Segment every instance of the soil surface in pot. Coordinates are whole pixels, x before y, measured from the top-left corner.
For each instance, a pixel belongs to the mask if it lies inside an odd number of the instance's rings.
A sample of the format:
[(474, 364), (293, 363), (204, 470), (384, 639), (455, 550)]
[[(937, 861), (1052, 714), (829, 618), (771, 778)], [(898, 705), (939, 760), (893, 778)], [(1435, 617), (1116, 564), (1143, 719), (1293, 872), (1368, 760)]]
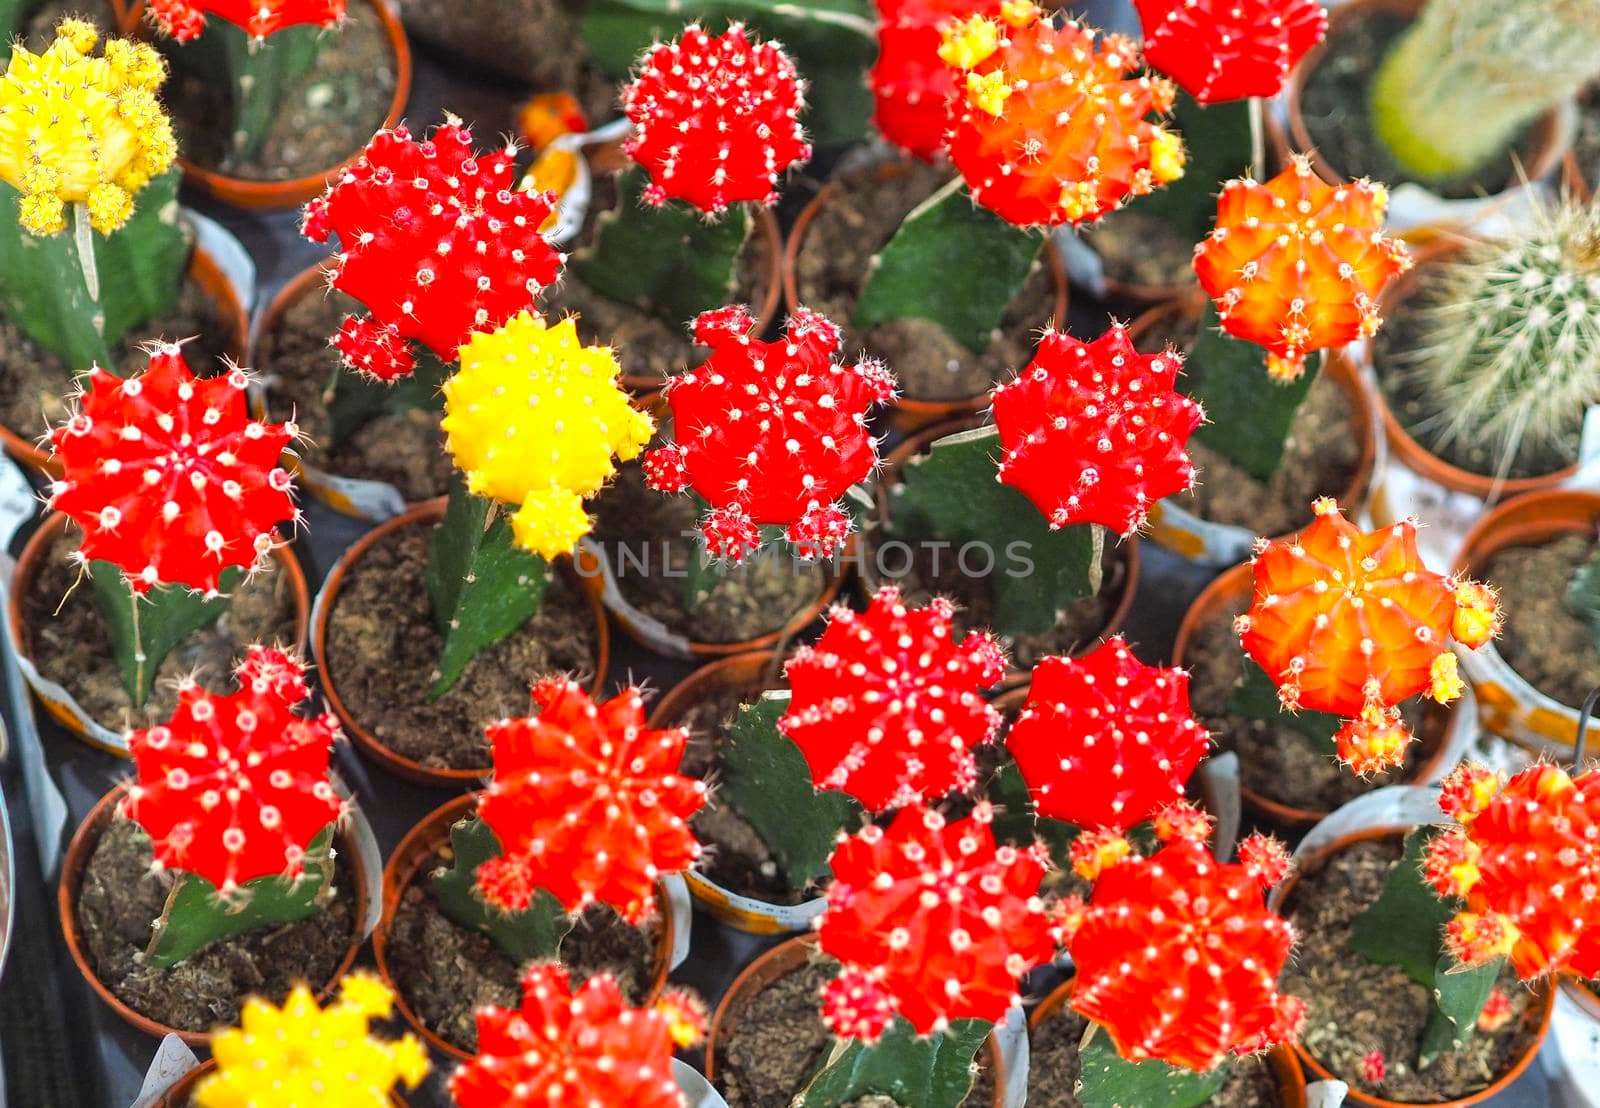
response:
[(332, 897), (320, 912), (303, 921), (252, 930), (212, 944), (170, 970), (153, 968), (141, 959), (163, 910), (174, 874), (152, 875), (153, 854), (149, 837), (135, 822), (116, 817), (93, 848), (84, 873), (76, 910), (87, 959), (97, 977), (128, 1007), (168, 1026), (203, 1033), (217, 1026), (237, 1024), (242, 1001), (252, 993), (280, 1003), (297, 982), (308, 982), (318, 989), (330, 979), (349, 948), (360, 922), (356, 918), (354, 876), (341, 860), (337, 861)]
[(1600, 181), (1600, 85), (1592, 85), (1580, 95), (1578, 102), (1578, 124), (1573, 144), (1573, 150), (1581, 176), (1593, 190)]
[(256, 368), (264, 377), (269, 417), (274, 420), (295, 419), (306, 439), (296, 449), (303, 463), (338, 476), (384, 482), (396, 487), (407, 502), (424, 500), (447, 493), (452, 466), (439, 425), (442, 411), (414, 409), (377, 415), (335, 445), (325, 394), (336, 371), (341, 374), (341, 387), (382, 390), (390, 386), (359, 377), (341, 366), (339, 354), (328, 344), (347, 314), (365, 314), (364, 306), (345, 294), (315, 286), (284, 312), (276, 328), (259, 336)]
[[(1320, 869), (1304, 873), (1292, 889), (1284, 913), (1299, 935), (1294, 954), (1283, 971), (1279, 986), (1308, 1003), (1302, 1045), (1332, 1073), (1363, 1092), (1402, 1102), (1435, 1103), (1450, 1101), (1486, 1087), (1521, 1057), (1537, 1030), (1535, 994), (1518, 982), (1508, 967), (1497, 982), (1512, 1004), (1515, 1017), (1496, 1032), (1475, 1031), (1463, 1049), (1441, 1053), (1428, 1069), (1418, 1072), (1415, 1063), (1433, 1002), (1429, 991), (1416, 983), (1398, 966), (1372, 964), (1347, 949), (1355, 919), (1381, 895), (1390, 869), (1403, 855), (1401, 836), (1355, 843), (1334, 855)], [(1365, 1080), (1362, 1060), (1373, 1050), (1383, 1051), (1388, 1071), (1380, 1084)]]
[[(1311, 503), (1320, 496), (1343, 497), (1359, 467), (1361, 435), (1357, 413), (1341, 385), (1326, 372), (1318, 374), (1296, 416), (1286, 440), (1282, 464), (1270, 481), (1261, 481), (1211, 447), (1192, 438), (1187, 449), (1198, 472), (1196, 488), (1172, 501), (1205, 520), (1247, 528), (1259, 535), (1283, 535), (1302, 528), (1312, 521)], [(1137, 345), (1143, 353), (1156, 353), (1170, 346), (1187, 353), (1198, 336), (1199, 320), (1175, 315), (1166, 318), (1141, 337)]]
[(1149, 288), (1193, 285), (1197, 282), (1193, 266), (1194, 244), (1164, 220), (1144, 213), (1135, 204), (1112, 212), (1080, 230), (1083, 240), (1100, 257), (1104, 278), (1127, 285)]
[[(1074, 1091), (1081, 1074), (1079, 1047), (1088, 1024), (1087, 1019), (1063, 1005), (1038, 1027), (1031, 1029), (1027, 1103), (1038, 1108), (1082, 1108)], [(1263, 1057), (1231, 1059), (1226, 1084), (1207, 1103), (1218, 1108), (1277, 1108), (1282, 1103), (1274, 1075)]]
[[(90, 367), (70, 367), (58, 356), (36, 343), (0, 309), (0, 423), (25, 440), (36, 441), (67, 418), (74, 377)], [(223, 369), (220, 359), (227, 350), (232, 336), (222, 332), (216, 305), (207, 292), (192, 279), (186, 279), (172, 311), (128, 332), (111, 347), (118, 370), (126, 376), (144, 371), (149, 361), (139, 348), (148, 341), (194, 339), (183, 346), (185, 360), (196, 376), (209, 376)]]
[[(445, 914), (424, 878), (449, 861), (442, 853), (436, 853), (406, 888), (395, 911), (387, 949), (390, 974), (410, 1008), (427, 1027), (449, 1043), (469, 1052), (476, 1051), (477, 1036), (474, 1013), (485, 1004), (514, 1009), (521, 1005), (521, 967), (484, 934), (459, 924)], [(559, 961), (570, 969), (574, 987), (599, 971), (613, 973), (631, 1004), (643, 1004), (653, 983), (660, 919), (641, 927), (628, 926), (609, 905), (596, 905), (585, 911), (560, 946)]]
[(214, 624), (185, 638), (161, 664), (151, 696), (143, 709), (135, 709), (123, 686), (120, 667), (113, 654), (107, 627), (94, 598), (93, 585), (69, 559), (79, 546), (78, 529), (70, 523), (47, 551), (32, 589), (22, 599), (22, 616), (30, 638), (31, 656), (41, 675), (64, 686), (90, 718), (111, 729), (145, 726), (169, 717), (176, 706), (178, 679), (192, 673), (210, 691), (234, 690), (233, 669), (252, 643), (294, 643), (298, 613), (289, 577), (273, 561), (271, 570), (241, 583), (224, 613)]
[(1049, 322), (1055, 290), (1043, 259), (1003, 318), (999, 336), (977, 357), (930, 320), (894, 320), (858, 334), (851, 321), (873, 257), (888, 243), (907, 214), (949, 180), (950, 171), (918, 164), (907, 173), (880, 181), (870, 171), (856, 181), (840, 180), (838, 192), (825, 203), (810, 224), (795, 262), (797, 290), (801, 303), (845, 328), (846, 351), (861, 351), (883, 360), (895, 375), (904, 398), (937, 401), (957, 400), (981, 394), (1032, 359), (1038, 331)]
[[(778, 978), (752, 997), (746, 997), (727, 1024), (733, 1030), (718, 1042), (716, 1086), (732, 1108), (786, 1108), (826, 1057), (835, 1040), (821, 1022), (817, 999), (823, 986), (837, 973), (837, 966), (829, 959), (810, 962)], [(962, 1103), (970, 1108), (987, 1108), (994, 1103), (994, 1077), (989, 1065), (991, 1056), (986, 1042), (975, 1056), (980, 1068), (972, 1089)], [(867, 1096), (848, 1103), (842, 1108), (899, 1108), (894, 1100), (881, 1096)]]
[(620, 466), (617, 479), (594, 501), (595, 539), (602, 547), (624, 598), (637, 609), (691, 640), (710, 643), (732, 643), (752, 640), (781, 629), (816, 601), (827, 588), (827, 573), (822, 565), (802, 563), (790, 557), (786, 543), (772, 543), (738, 569), (729, 569), (692, 612), (686, 608), (684, 575), (690, 558), (699, 557), (703, 542), (698, 528), (696, 502), (691, 496), (668, 496), (647, 488), (637, 460)]
[[(1301, 111), (1309, 138), (1331, 168), (1347, 179), (1366, 177), (1385, 182), (1392, 188), (1416, 180), (1401, 167), (1374, 130), (1369, 105), (1369, 88), (1388, 50), (1412, 22), (1404, 16), (1374, 10), (1357, 19), (1347, 20), (1329, 34), (1322, 60), (1306, 78), (1301, 94)], [(1500, 193), (1517, 179), (1510, 156), (1494, 160), (1475, 176), (1443, 185), (1417, 182), (1446, 199), (1470, 199)], [(1531, 164), (1530, 134), (1525, 130), (1511, 146), (1525, 166)]]
[(427, 697), (443, 644), (431, 614), (425, 579), (433, 527), (404, 527), (375, 542), (348, 570), (327, 623), (327, 680), (333, 681), (347, 709), (385, 747), (430, 769), (487, 769), (491, 760), (483, 726), (499, 718), (527, 716), (531, 711), (530, 688), (540, 678), (569, 673), (586, 686), (594, 674), (597, 633), (588, 601), (561, 571), (553, 569), (540, 611), (516, 632), (478, 654), (447, 693), (431, 703)]
[[(1262, 796), (1287, 806), (1318, 812), (1330, 812), (1347, 801), (1379, 787), (1406, 781), (1422, 761), (1423, 745), (1414, 741), (1408, 748), (1405, 766), (1364, 778), (1339, 765), (1336, 758), (1318, 749), (1310, 738), (1285, 724), (1235, 715), (1226, 708), (1243, 681), (1245, 656), (1231, 621), (1248, 608), (1248, 597), (1240, 596), (1211, 620), (1197, 627), (1185, 651), (1184, 665), (1191, 675), (1190, 696), (1193, 709), (1210, 732), (1219, 750), (1238, 753), (1241, 785)], [(1416, 698), (1402, 704), (1402, 714), (1415, 732), (1421, 712)], [(1439, 727), (1444, 723), (1443, 713), (1437, 713)]]
[[(342, 27), (328, 30), (314, 65), (303, 77), (286, 85), (259, 153), (247, 159), (236, 158), (231, 149), (231, 90), (175, 64), (162, 96), (172, 115), (181, 151), (192, 163), (242, 180), (267, 182), (297, 179), (327, 172), (362, 151), (386, 120), (397, 82), (397, 60), (388, 37), (372, 5), (358, 1), (349, 5)], [(154, 43), (172, 60), (183, 48), (157, 34)]]
[(1504, 624), (1494, 647), (1510, 666), (1538, 690), (1575, 709), (1600, 682), (1600, 653), (1586, 624), (1566, 605), (1566, 594), (1575, 572), (1598, 553), (1595, 538), (1579, 532), (1559, 536), (1539, 546), (1511, 546), (1490, 557), (1478, 576), (1500, 590)]

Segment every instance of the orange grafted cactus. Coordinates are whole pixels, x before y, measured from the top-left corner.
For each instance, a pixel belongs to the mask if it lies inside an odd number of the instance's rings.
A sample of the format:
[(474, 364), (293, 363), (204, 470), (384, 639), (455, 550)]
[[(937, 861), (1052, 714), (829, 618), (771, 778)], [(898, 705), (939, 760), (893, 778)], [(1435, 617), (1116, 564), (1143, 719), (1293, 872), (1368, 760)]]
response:
[(1402, 242), (1381, 233), (1388, 200), (1385, 186), (1364, 180), (1332, 186), (1318, 179), (1305, 158), (1297, 156), (1289, 167), (1265, 184), (1238, 178), (1223, 185), (1214, 231), (1196, 247), (1194, 266), (1202, 287), (1215, 302), (1225, 332), (1268, 349), (1268, 368), (1274, 377), (1290, 381), (1302, 375), (1304, 358), (1313, 351), (1338, 346), (1375, 333), (1381, 324), (1376, 299), (1390, 280), (1412, 264)]

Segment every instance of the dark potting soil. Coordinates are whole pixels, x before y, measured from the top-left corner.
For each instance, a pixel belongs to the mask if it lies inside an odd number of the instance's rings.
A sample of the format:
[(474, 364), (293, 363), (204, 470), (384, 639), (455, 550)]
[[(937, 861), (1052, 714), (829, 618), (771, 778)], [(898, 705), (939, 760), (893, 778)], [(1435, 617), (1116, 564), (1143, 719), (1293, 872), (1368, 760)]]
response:
[(70, 522), (48, 551), (32, 589), (22, 599), (24, 624), (30, 636), (32, 660), (43, 676), (64, 686), (91, 719), (109, 728), (142, 727), (169, 717), (176, 706), (178, 678), (193, 673), (203, 686), (214, 691), (234, 689), (233, 668), (251, 644), (296, 644), (297, 612), (289, 577), (273, 561), (272, 569), (241, 584), (217, 622), (185, 638), (160, 665), (152, 694), (143, 709), (135, 709), (123, 686), (120, 666), (113, 655), (108, 631), (94, 597), (93, 585), (68, 558), (79, 546), (80, 535)]
[[(732, 1108), (786, 1108), (832, 1049), (834, 1038), (821, 1022), (818, 997), (822, 988), (836, 974), (837, 966), (826, 958), (818, 958), (776, 979), (737, 1008), (732, 1033), (719, 1043), (715, 1084)], [(986, 1108), (994, 1102), (994, 1078), (989, 1065), (989, 1046), (983, 1045), (976, 1056), (980, 1072), (963, 1104), (975, 1108)], [(842, 1108), (898, 1108), (892, 1099), (868, 1095)]]
[[(1369, 88), (1387, 52), (1412, 21), (1390, 12), (1375, 11), (1358, 20), (1348, 20), (1328, 36), (1322, 62), (1308, 75), (1301, 96), (1301, 110), (1310, 139), (1329, 166), (1345, 178), (1369, 177), (1393, 187), (1414, 180), (1399, 164), (1373, 129), (1369, 104)], [(1479, 175), (1442, 185), (1423, 182), (1430, 190), (1450, 200), (1497, 194), (1515, 181), (1514, 163), (1509, 156), (1486, 166)], [(1531, 164), (1528, 133), (1522, 133), (1512, 147), (1524, 166)]]
[[(1191, 674), (1190, 694), (1192, 707), (1210, 732), (1217, 749), (1238, 753), (1241, 784), (1257, 794), (1291, 807), (1325, 813), (1376, 788), (1410, 779), (1423, 759), (1423, 743), (1410, 743), (1404, 767), (1362, 778), (1316, 747), (1311, 739), (1285, 724), (1235, 715), (1226, 708), (1243, 680), (1245, 656), (1231, 622), (1249, 606), (1245, 597), (1219, 613), (1213, 620), (1197, 627), (1185, 653), (1184, 666)], [(1419, 724), (1420, 709), (1413, 699), (1402, 706), (1402, 713), (1414, 730)], [(1438, 721), (1431, 726), (1443, 726), (1444, 716), (1438, 712)]]
[(162, 914), (175, 873), (151, 874), (153, 855), (149, 837), (135, 822), (116, 818), (94, 846), (84, 873), (76, 911), (88, 961), (97, 978), (130, 1008), (168, 1026), (197, 1033), (237, 1023), (243, 999), (257, 994), (279, 1004), (295, 984), (303, 981), (318, 989), (328, 982), (357, 935), (355, 876), (339, 858), (331, 896), (324, 908), (306, 920), (252, 930), (212, 944), (171, 969), (156, 969), (141, 958), (152, 936), (153, 924)]
[[(384, 482), (394, 486), (408, 502), (427, 499), (447, 493), (452, 466), (439, 425), (441, 411), (416, 409), (376, 416), (335, 445), (325, 396), (336, 371), (343, 373), (338, 353), (328, 344), (348, 313), (364, 314), (363, 305), (345, 294), (315, 286), (284, 312), (278, 327), (259, 336), (256, 367), (265, 382), (269, 417), (277, 421), (293, 416), (307, 439), (297, 448), (303, 463), (338, 476)], [(345, 388), (384, 389), (391, 386), (355, 378), (341, 383)]]
[[(1535, 995), (1507, 968), (1496, 982), (1513, 1004), (1514, 1017), (1497, 1032), (1474, 1031), (1464, 1048), (1442, 1052), (1426, 1070), (1417, 1071), (1416, 1060), (1433, 1001), (1428, 990), (1414, 982), (1400, 966), (1372, 964), (1348, 949), (1355, 919), (1380, 896), (1391, 868), (1402, 857), (1402, 838), (1398, 836), (1356, 843), (1335, 854), (1321, 868), (1305, 872), (1290, 892), (1284, 912), (1298, 934), (1295, 953), (1284, 969), (1280, 987), (1307, 1002), (1307, 1019), (1300, 1041), (1328, 1070), (1357, 1090), (1401, 1102), (1440, 1103), (1468, 1095), (1490, 1084), (1526, 1052), (1537, 1029)], [(1364, 1077), (1363, 1059), (1373, 1050), (1383, 1051), (1388, 1072), (1381, 1083), (1368, 1082)]]
[(863, 351), (884, 361), (896, 377), (904, 397), (921, 400), (955, 400), (981, 394), (1032, 359), (1038, 331), (1048, 323), (1054, 306), (1054, 287), (1043, 259), (1003, 318), (998, 336), (980, 356), (975, 356), (931, 320), (896, 320), (857, 334), (852, 326), (853, 313), (874, 256), (887, 244), (907, 214), (949, 180), (949, 171), (919, 164), (906, 173), (880, 182), (871, 172), (856, 181), (840, 180), (840, 189), (813, 218), (795, 263), (799, 301), (845, 328), (846, 351)]
[(1511, 546), (1490, 557), (1479, 576), (1500, 590), (1504, 627), (1494, 646), (1509, 666), (1540, 691), (1575, 710), (1591, 690), (1600, 685), (1600, 655), (1588, 626), (1566, 606), (1566, 593), (1576, 570), (1595, 556), (1598, 546), (1591, 535), (1571, 532), (1537, 546)]
[(384, 746), (431, 769), (488, 769), (491, 757), (483, 726), (501, 718), (527, 716), (531, 711), (530, 688), (540, 678), (569, 673), (586, 686), (593, 679), (598, 635), (587, 600), (559, 569), (553, 569), (540, 611), (517, 631), (477, 655), (446, 694), (431, 702), (427, 699), (442, 646), (430, 607), (425, 577), (433, 527), (405, 527), (377, 541), (348, 571), (328, 621), (326, 679), (334, 683), (349, 712)]
[[(310, 71), (285, 88), (260, 152), (247, 160), (235, 157), (231, 148), (231, 90), (176, 67), (163, 92), (184, 157), (197, 165), (243, 180), (269, 182), (313, 176), (331, 170), (361, 151), (386, 120), (397, 82), (397, 59), (372, 5), (360, 1), (350, 4), (342, 27), (324, 32), (326, 38)], [(168, 55), (183, 48), (157, 35), (156, 46)]]
[(1600, 183), (1600, 85), (1592, 85), (1578, 96), (1578, 126), (1573, 142), (1573, 151), (1581, 177), (1588, 185), (1592, 192)]
[[(438, 853), (402, 895), (393, 917), (388, 948), (389, 969), (397, 988), (424, 1025), (451, 1044), (469, 1052), (477, 1050), (475, 1011), (486, 1005), (517, 1009), (521, 1004), (520, 968), (485, 934), (462, 926), (445, 914), (423, 879), (448, 860)], [(632, 1004), (643, 1004), (653, 983), (660, 922), (634, 927), (627, 924), (607, 905), (596, 905), (585, 912), (560, 946), (559, 961), (570, 969), (574, 986), (598, 972), (612, 972)]]
[(1194, 243), (1162, 219), (1149, 215), (1132, 205), (1107, 214), (1082, 230), (1082, 237), (1100, 258), (1104, 278), (1126, 285), (1150, 288), (1193, 285), (1197, 281), (1193, 267)]
[[(69, 367), (61, 358), (32, 341), (0, 308), (0, 423), (27, 441), (34, 441), (67, 418), (74, 377), (90, 367)], [(232, 344), (233, 335), (222, 333), (215, 303), (196, 282), (186, 279), (174, 309), (162, 317), (127, 332), (112, 348), (117, 370), (126, 375), (142, 372), (148, 362), (139, 347), (155, 340), (194, 339), (184, 345), (184, 357), (191, 370), (198, 376), (208, 376), (222, 369), (221, 357)]]
[(637, 461), (622, 465), (615, 481), (594, 500), (594, 538), (601, 544), (623, 596), (640, 611), (659, 620), (671, 630), (700, 642), (726, 643), (750, 640), (780, 630), (822, 596), (828, 582), (824, 566), (792, 560), (785, 543), (772, 543), (738, 569), (728, 569), (692, 612), (685, 607), (685, 574), (690, 558), (699, 557), (703, 542), (697, 525), (695, 501), (689, 496), (668, 496), (647, 488)]
[[(1312, 521), (1311, 503), (1320, 496), (1343, 497), (1359, 467), (1361, 450), (1357, 416), (1344, 389), (1327, 373), (1319, 373), (1297, 414), (1285, 443), (1282, 465), (1269, 481), (1263, 482), (1209, 446), (1191, 438), (1187, 448), (1198, 473), (1196, 488), (1174, 499), (1175, 503), (1207, 521), (1245, 527), (1260, 535), (1283, 535), (1308, 525)], [(1141, 337), (1137, 345), (1142, 352), (1156, 353), (1170, 346), (1187, 353), (1198, 336), (1198, 319), (1174, 315), (1166, 318)]]

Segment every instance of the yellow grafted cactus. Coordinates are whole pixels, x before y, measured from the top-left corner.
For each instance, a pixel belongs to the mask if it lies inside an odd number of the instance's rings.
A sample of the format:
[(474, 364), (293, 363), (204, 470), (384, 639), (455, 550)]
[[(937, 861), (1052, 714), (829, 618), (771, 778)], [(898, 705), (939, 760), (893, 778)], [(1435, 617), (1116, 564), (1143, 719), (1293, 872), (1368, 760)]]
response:
[(123, 40), (108, 40), (102, 56), (93, 55), (98, 35), (91, 24), (67, 18), (58, 25), (54, 43), (37, 55), (18, 45), (0, 82), (0, 178), (22, 191), (18, 221), (32, 235), (54, 235), (65, 229), (65, 204), (85, 203), (93, 229), (107, 234), (120, 228), (133, 212), (135, 194), (173, 162), (177, 150), (171, 123), (155, 95), (166, 77), (164, 62), (151, 46)]
[(296, 986), (280, 1008), (253, 996), (244, 1004), (240, 1027), (219, 1032), (211, 1045), (218, 1070), (197, 1086), (194, 1099), (201, 1108), (376, 1108), (390, 1104), (389, 1094), (397, 1082), (414, 1089), (426, 1075), (430, 1066), (425, 1047), (411, 1033), (393, 1042), (368, 1036), (369, 1020), (389, 1018), (394, 996), (382, 982), (368, 974), (354, 973), (343, 978), (338, 999), (323, 1010), (306, 986)]
[(495, 331), (478, 334), (460, 348), (460, 370), (444, 384), (446, 445), (457, 467), (466, 475), (468, 491), (519, 507), (511, 521), (518, 544), (546, 559), (570, 552), (591, 527), (582, 500), (597, 493), (616, 471), (616, 460), (629, 461), (647, 444), (654, 429), (649, 417), (633, 409), (618, 382), (620, 367), (609, 348), (582, 345), (571, 317), (554, 324), (525, 311)]

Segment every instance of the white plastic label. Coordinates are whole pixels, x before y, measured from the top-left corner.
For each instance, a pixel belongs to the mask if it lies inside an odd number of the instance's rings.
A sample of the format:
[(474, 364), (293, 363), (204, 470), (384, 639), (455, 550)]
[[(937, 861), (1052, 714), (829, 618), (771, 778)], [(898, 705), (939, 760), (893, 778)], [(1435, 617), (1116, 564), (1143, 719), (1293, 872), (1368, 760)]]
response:
[(193, 1050), (176, 1034), (170, 1033), (163, 1038), (147, 1071), (138, 1097), (129, 1108), (154, 1108), (179, 1080), (200, 1064)]

